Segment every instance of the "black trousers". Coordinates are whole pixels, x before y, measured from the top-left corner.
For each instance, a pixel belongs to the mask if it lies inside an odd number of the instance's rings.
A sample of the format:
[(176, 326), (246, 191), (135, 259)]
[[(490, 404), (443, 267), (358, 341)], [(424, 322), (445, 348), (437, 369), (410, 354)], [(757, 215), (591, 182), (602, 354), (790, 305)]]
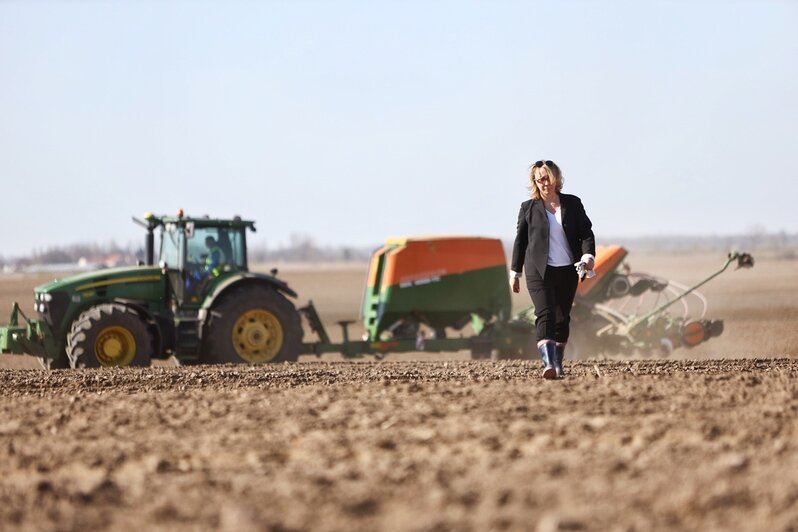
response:
[(574, 267), (570, 265), (559, 267), (547, 266), (544, 278), (541, 279), (536, 270), (526, 275), (526, 281), (528, 290), (535, 308), (537, 341), (548, 340), (564, 343), (568, 341), (570, 330), (570, 313), (578, 283), (578, 276)]

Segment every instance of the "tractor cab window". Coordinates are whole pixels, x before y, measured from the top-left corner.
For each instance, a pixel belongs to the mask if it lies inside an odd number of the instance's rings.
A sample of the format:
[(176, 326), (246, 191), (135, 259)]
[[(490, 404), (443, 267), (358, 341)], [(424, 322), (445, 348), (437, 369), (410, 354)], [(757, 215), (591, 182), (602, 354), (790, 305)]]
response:
[(198, 227), (193, 225), (190, 229), (187, 225), (185, 233), (186, 249), (186, 258), (183, 275), (182, 300), (189, 303), (198, 303), (202, 301), (206, 289), (212, 281), (227, 272), (242, 270), (246, 268), (242, 230), (217, 227)]
[(215, 227), (195, 227), (194, 231), (187, 238), (187, 269), (200, 271), (208, 276), (217, 277), (223, 272), (240, 270), (245, 268), (244, 254), (241, 230)]
[(168, 268), (173, 269), (178, 269), (181, 265), (181, 259), (183, 244), (183, 232), (177, 228), (175, 224), (167, 224), (164, 229), (161, 235), (161, 240), (160, 261), (166, 263)]

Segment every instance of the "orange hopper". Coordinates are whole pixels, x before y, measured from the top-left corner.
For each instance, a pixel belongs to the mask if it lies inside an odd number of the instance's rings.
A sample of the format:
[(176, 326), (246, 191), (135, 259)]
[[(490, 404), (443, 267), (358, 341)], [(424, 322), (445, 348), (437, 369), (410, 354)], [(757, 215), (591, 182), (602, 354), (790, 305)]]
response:
[(596, 276), (589, 279), (585, 279), (579, 283), (576, 295), (578, 298), (595, 299), (603, 293), (613, 273), (621, 263), (627, 254), (627, 250), (621, 246), (615, 245), (610, 246), (597, 246), (594, 269)]

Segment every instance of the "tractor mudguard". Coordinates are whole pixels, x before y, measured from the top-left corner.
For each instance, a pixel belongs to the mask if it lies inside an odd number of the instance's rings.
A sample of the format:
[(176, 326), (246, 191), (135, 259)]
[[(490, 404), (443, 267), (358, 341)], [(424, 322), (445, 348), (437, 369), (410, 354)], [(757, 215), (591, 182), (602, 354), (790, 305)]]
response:
[(245, 272), (229, 277), (215, 287), (205, 298), (201, 307), (200, 312), (202, 314), (212, 307), (215, 301), (226, 292), (232, 288), (245, 284), (260, 285), (267, 285), (293, 298), (297, 298), (297, 293), (290, 289), (286, 283), (270, 275), (250, 272)]

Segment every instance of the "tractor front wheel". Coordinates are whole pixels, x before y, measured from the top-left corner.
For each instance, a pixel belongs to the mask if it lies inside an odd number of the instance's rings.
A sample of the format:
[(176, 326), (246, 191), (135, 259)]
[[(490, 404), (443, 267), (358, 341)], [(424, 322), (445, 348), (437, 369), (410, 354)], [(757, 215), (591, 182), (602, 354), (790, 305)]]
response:
[(67, 338), (66, 352), (72, 368), (89, 367), (105, 367), (148, 366), (154, 350), (154, 336), (148, 325), (133, 309), (119, 303), (110, 303), (93, 307), (82, 313), (73, 323)]
[(293, 304), (276, 290), (265, 286), (242, 286), (223, 296), (220, 302), (212, 307), (203, 335), (202, 362), (207, 364), (242, 363), (258, 364), (289, 361), (296, 361), (301, 345), (302, 331), (300, 317)]

